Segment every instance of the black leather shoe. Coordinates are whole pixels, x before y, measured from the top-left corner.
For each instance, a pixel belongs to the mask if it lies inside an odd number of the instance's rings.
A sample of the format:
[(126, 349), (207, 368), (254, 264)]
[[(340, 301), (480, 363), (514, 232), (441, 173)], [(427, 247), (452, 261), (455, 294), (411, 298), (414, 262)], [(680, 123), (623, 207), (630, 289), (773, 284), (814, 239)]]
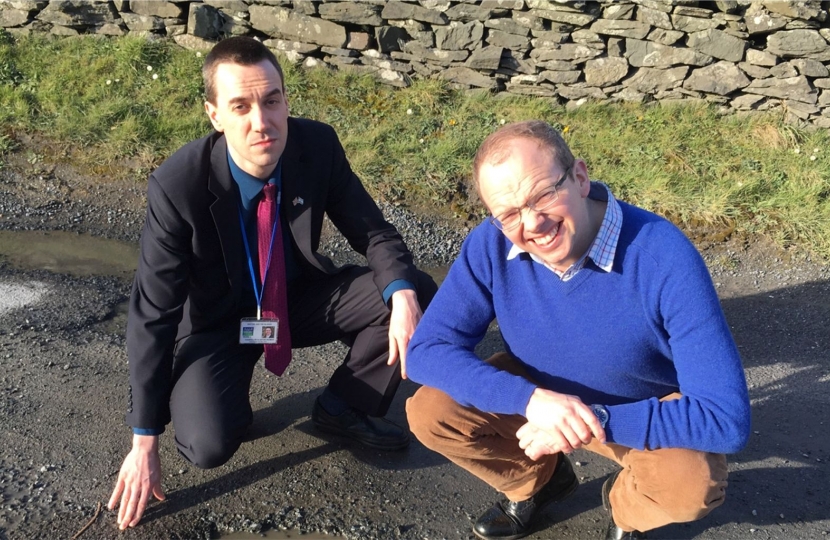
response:
[(317, 398), (312, 411), (312, 424), (320, 431), (349, 438), (371, 448), (388, 451), (402, 450), (408, 446), (410, 441), (408, 434), (399, 426), (383, 418), (371, 417), (352, 408), (339, 415), (331, 415), (325, 410)]
[(612, 487), (618, 476), (621, 471), (617, 471), (608, 478), (604, 483), (602, 489), (602, 495), (603, 505), (609, 516), (609, 524), (604, 539), (607, 540), (630, 540), (643, 539), (647, 538), (645, 533), (638, 531), (624, 531), (617, 526), (613, 520), (609, 495)]
[(579, 483), (568, 459), (564, 454), (559, 454), (559, 461), (551, 479), (541, 490), (529, 499), (518, 502), (503, 500), (498, 502), (478, 518), (473, 528), (475, 535), (485, 540), (511, 540), (521, 538), (533, 532), (534, 521), (552, 503), (564, 500), (576, 490)]

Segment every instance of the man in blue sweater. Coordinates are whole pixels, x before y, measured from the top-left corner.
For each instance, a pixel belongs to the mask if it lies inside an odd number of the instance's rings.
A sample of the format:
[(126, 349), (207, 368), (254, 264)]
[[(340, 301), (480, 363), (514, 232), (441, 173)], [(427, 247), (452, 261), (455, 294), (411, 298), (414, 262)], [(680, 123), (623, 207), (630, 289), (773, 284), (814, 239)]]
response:
[[(486, 138), (474, 160), (473, 177), (482, 200), (493, 217), (473, 230), (413, 337), (408, 354), (409, 378), (424, 385), (406, 404), (411, 429), (421, 442), (486, 482), (507, 497), (482, 514), (472, 529), (482, 539), (514, 539), (530, 534), (541, 511), (575, 491), (578, 481), (565, 455), (580, 447), (611, 459), (623, 467), (604, 483), (601, 497), (611, 520), (605, 538), (642, 538), (644, 532), (670, 523), (697, 520), (724, 502), (727, 472), (725, 454), (740, 450), (747, 442), (750, 420), (748, 393), (740, 359), (704, 262), (692, 244), (666, 219), (615, 199), (606, 185), (590, 181), (585, 162), (575, 158), (559, 133), (542, 121), (508, 125)], [(496, 318), (507, 350), (483, 362), (473, 350)]]

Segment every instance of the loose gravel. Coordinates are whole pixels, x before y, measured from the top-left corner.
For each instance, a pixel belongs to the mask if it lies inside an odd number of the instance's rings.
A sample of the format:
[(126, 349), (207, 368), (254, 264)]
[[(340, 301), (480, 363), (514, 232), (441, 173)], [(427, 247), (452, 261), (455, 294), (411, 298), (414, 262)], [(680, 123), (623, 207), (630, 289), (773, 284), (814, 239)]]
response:
[[(275, 378), (258, 365), (250, 393), (255, 417), (250, 439), (227, 465), (210, 471), (195, 470), (176, 455), (171, 431), (162, 436), (163, 483), (168, 500), (152, 504), (139, 528), (118, 534), (113, 513), (104, 511), (80, 539), (138, 538), (213, 538), (220, 534), (281, 530), (358, 539), (471, 539), (470, 525), (497, 497), (492, 490), (415, 442), (405, 453), (383, 454), (317, 435), (309, 424), (311, 405), (346, 350), (340, 343), (298, 351), (285, 377)], [(0, 540), (23, 538), (70, 538), (93, 517), (98, 503), (107, 501), (131, 436), (123, 421), (127, 394), (124, 305), (130, 289), (129, 275), (71, 274), (68, 268), (50, 270), (23, 268), (0, 256)], [(653, 531), (650, 538), (753, 539), (827, 538), (830, 533), (827, 486), (830, 482), (830, 439), (826, 435), (830, 413), (830, 330), (830, 269), (802, 252), (777, 250), (764, 242), (733, 239), (725, 244), (699, 245), (708, 263), (745, 364), (753, 405), (753, 432), (748, 448), (731, 458), (728, 502), (703, 521)], [(84, 178), (65, 166), (32, 166), (21, 159), (0, 172), (0, 231), (65, 231), (107, 239), (135, 246), (143, 220), (144, 195), (141, 183)], [(601, 537), (606, 519), (600, 503), (599, 488), (614, 466), (590, 454), (578, 451), (573, 457), (582, 486), (574, 496), (549, 512), (544, 530), (530, 539)], [(413, 212), (404, 207), (381, 204), (387, 218), (398, 227), (420, 265), (440, 273), (456, 256), (470, 225)], [(359, 262), (339, 235), (330, 231), (322, 251), (341, 262)], [(389, 415), (404, 424), (403, 402), (417, 387), (405, 381)], [(500, 344), (494, 328), (480, 348), (481, 355), (494, 352)]]

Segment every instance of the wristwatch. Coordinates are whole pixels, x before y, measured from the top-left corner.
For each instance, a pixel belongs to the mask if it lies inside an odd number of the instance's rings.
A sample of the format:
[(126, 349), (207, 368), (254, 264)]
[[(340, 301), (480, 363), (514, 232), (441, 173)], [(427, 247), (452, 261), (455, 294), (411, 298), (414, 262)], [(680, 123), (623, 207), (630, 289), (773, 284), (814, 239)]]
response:
[(602, 405), (596, 404), (592, 404), (590, 407), (592, 411), (600, 422), (602, 428), (605, 428), (610, 417), (610, 415), (606, 407)]

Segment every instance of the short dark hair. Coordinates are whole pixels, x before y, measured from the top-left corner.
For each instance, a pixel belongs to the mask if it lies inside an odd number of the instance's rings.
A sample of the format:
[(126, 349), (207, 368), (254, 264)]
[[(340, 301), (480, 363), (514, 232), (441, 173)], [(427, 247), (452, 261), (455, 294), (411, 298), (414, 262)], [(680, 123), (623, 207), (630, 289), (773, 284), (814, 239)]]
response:
[(483, 142), (476, 153), (473, 164), (473, 181), (477, 191), (479, 184), (479, 173), (482, 166), (486, 163), (497, 165), (502, 163), (510, 157), (511, 151), (510, 143), (517, 139), (526, 139), (538, 142), (540, 150), (547, 151), (552, 158), (564, 169), (571, 167), (575, 160), (573, 154), (559, 132), (548, 123), (538, 120), (533, 120), (508, 124), (488, 136)]
[(206, 58), (202, 70), (206, 98), (208, 102), (215, 104), (216, 93), (215, 76), (218, 65), (224, 63), (231, 63), (248, 66), (257, 64), (265, 60), (271, 63), (276, 69), (280, 77), (284, 91), (285, 82), (282, 68), (271, 50), (258, 40), (245, 36), (236, 36), (221, 41), (215, 45)]

